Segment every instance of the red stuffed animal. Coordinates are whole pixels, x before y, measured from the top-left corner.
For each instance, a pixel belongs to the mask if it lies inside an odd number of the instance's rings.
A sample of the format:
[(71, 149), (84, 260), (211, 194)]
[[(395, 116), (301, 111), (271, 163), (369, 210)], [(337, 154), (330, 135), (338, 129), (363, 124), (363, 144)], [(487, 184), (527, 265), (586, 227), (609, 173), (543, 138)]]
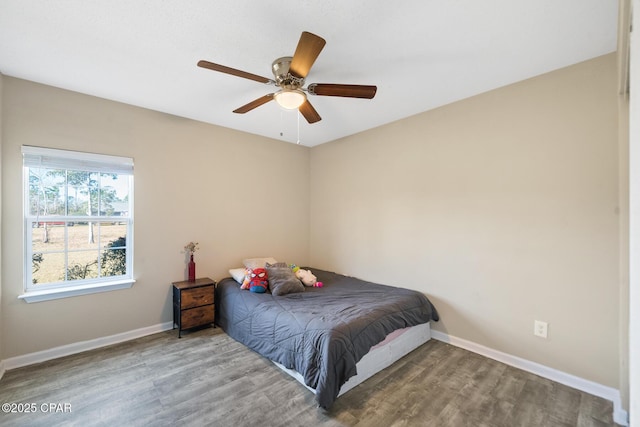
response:
[(248, 287), (251, 292), (260, 293), (265, 293), (267, 289), (268, 285), (268, 281), (267, 272), (265, 268), (256, 268), (249, 271), (249, 282)]

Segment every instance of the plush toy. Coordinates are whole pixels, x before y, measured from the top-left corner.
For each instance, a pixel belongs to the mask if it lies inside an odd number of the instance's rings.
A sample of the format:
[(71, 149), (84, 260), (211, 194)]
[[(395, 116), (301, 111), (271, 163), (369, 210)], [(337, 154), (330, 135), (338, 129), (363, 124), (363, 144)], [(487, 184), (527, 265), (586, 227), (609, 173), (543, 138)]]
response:
[(323, 286), (322, 282), (318, 282), (316, 276), (312, 274), (311, 270), (307, 270), (299, 269), (297, 266), (294, 270), (296, 276), (305, 286), (310, 287), (321, 287)]
[(248, 289), (252, 292), (257, 293), (265, 293), (268, 287), (268, 283), (267, 272), (265, 268), (256, 268), (254, 269), (247, 269), (247, 274), (243, 283), (240, 289)]
[(245, 268), (245, 273), (243, 281), (241, 285), (241, 289), (246, 290), (248, 290), (250, 285), (252, 270), (248, 268)]

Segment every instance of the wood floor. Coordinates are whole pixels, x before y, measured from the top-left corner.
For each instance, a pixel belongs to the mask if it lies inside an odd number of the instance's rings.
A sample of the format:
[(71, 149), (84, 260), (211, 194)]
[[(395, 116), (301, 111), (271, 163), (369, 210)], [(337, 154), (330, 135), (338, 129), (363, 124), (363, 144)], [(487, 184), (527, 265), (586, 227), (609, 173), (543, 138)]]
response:
[[(231, 339), (219, 329), (209, 329), (188, 333), (178, 340), (176, 331), (168, 331), (120, 344), (6, 372), (0, 383), (0, 403), (35, 403), (36, 413), (0, 413), (0, 425), (5, 426), (362, 426), (510, 426), (612, 426), (612, 403), (435, 340), (431, 340), (395, 364), (339, 398), (329, 411), (317, 409), (313, 394), (270, 362)], [(43, 405), (45, 410), (62, 411), (42, 413)]]

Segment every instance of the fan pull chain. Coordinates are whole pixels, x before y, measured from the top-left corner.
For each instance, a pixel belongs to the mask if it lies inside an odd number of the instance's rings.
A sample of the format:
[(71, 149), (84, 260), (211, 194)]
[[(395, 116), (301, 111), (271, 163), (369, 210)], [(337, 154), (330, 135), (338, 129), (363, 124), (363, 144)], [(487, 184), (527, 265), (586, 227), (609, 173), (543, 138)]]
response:
[(297, 114), (297, 142), (296, 142), (299, 146), (300, 142), (300, 113), (298, 109)]
[[(284, 137), (284, 116), (285, 112), (281, 110), (280, 113), (280, 131), (279, 133), (280, 137)], [(299, 111), (297, 111), (297, 139), (296, 144), (300, 145), (301, 141), (300, 140), (300, 117), (301, 115)]]

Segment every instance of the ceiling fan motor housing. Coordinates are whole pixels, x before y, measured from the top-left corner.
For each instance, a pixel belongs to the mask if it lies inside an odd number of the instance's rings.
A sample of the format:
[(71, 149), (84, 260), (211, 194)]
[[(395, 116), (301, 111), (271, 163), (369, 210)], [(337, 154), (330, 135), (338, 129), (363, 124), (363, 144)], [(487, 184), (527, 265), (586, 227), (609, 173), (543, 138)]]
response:
[(273, 61), (272, 66), (272, 71), (278, 86), (288, 89), (294, 89), (301, 88), (304, 84), (305, 79), (293, 76), (290, 72), (290, 65), (293, 58), (289, 56), (281, 57)]

